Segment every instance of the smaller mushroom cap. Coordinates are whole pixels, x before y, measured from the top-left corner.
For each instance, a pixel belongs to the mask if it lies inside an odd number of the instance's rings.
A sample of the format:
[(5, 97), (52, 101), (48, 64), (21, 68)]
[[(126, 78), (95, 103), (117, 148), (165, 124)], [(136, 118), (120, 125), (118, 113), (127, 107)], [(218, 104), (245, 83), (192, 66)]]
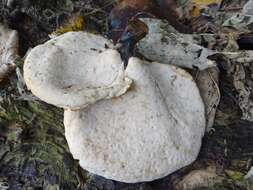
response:
[(46, 102), (62, 108), (78, 109), (83, 108), (99, 100), (120, 96), (130, 87), (131, 80), (125, 76), (124, 69), (120, 55), (116, 50), (108, 49), (106, 47), (113, 47), (110, 41), (100, 36), (84, 32), (69, 32), (51, 40), (42, 45), (37, 46), (30, 52), (25, 61), (24, 68), (24, 78), (27, 85), (34, 95)]

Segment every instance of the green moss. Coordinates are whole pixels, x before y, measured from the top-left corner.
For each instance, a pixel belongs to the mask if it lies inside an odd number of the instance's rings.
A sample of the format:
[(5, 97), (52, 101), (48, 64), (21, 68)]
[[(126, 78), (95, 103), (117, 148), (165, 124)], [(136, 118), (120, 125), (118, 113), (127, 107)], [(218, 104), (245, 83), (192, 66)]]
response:
[(237, 181), (243, 181), (244, 177), (245, 173), (244, 175), (242, 172), (230, 170), (226, 170), (225, 172), (232, 180)]
[(1, 103), (0, 116), (0, 122), (3, 126), (0, 126), (2, 136), (6, 137), (6, 141), (0, 141), (0, 147), (3, 147), (0, 156), (1, 161), (0, 166), (0, 175), (5, 177), (14, 176), (20, 179), (14, 182), (17, 183), (21, 183), (23, 188), (24, 189), (34, 187), (32, 188), (38, 187), (46, 189), (43, 184), (47, 184), (47, 188), (59, 186), (62, 189), (73, 189), (78, 186), (77, 175), (77, 165), (69, 152), (67, 143), (64, 136), (63, 117), (63, 110), (54, 107), (39, 101), (27, 101), (14, 98), (19, 96), (17, 89), (13, 88), (14, 89), (2, 89), (2, 93), (6, 95)]
[(67, 23), (62, 26), (58, 28), (57, 28), (55, 32), (53, 32), (53, 35), (60, 35), (68, 32), (75, 31), (83, 31), (84, 29), (85, 21), (84, 23), (84, 18), (82, 16), (78, 15), (75, 16), (68, 21)]

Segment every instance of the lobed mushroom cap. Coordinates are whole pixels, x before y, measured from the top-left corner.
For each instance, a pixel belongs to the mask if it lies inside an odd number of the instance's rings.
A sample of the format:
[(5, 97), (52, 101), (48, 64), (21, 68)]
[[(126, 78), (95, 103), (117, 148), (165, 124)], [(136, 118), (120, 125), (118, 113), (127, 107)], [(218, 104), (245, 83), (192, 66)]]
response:
[(113, 48), (112, 43), (108, 40), (101, 36), (83, 32), (69, 32), (36, 47), (30, 52), (25, 61), (24, 68), (24, 78), (27, 85), (34, 95), (46, 102), (62, 108), (77, 109), (83, 108), (99, 100), (120, 96), (130, 87), (131, 80), (125, 76), (124, 69), (120, 55), (116, 50), (108, 49), (106, 48)]
[(191, 76), (185, 71), (174, 66), (156, 63), (146, 64), (136, 58), (131, 58), (126, 71), (127, 76), (133, 80), (133, 85), (125, 94), (117, 98), (100, 101), (84, 109), (77, 111), (66, 110), (64, 114), (65, 135), (71, 152), (74, 158), (79, 160), (81, 167), (91, 172), (114, 180), (131, 183), (146, 181), (151, 181), (165, 176), (193, 162), (198, 155), (205, 128), (205, 115), (204, 106), (197, 87)]

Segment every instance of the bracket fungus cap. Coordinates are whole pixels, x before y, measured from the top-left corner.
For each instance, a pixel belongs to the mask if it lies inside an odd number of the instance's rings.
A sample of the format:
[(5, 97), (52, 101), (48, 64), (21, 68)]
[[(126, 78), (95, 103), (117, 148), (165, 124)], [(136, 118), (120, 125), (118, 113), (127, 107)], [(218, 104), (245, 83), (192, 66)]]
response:
[(117, 98), (100, 101), (84, 109), (76, 111), (65, 110), (64, 116), (65, 134), (70, 150), (74, 158), (79, 160), (81, 167), (91, 172), (113, 180), (131, 183), (146, 181), (151, 181), (165, 176), (193, 162), (196, 158), (199, 152), (203, 135), (205, 130), (205, 114), (204, 105), (196, 85), (190, 74), (183, 70), (174, 66), (157, 63), (151, 63), (147, 64), (136, 58), (131, 58), (126, 69), (127, 76), (133, 80), (133, 86), (123, 95)]
[(112, 43), (108, 40), (101, 36), (83, 32), (68, 32), (32, 49), (25, 61), (24, 68), (24, 78), (27, 85), (34, 95), (46, 102), (62, 108), (77, 109), (83, 108), (99, 100), (120, 96), (130, 87), (131, 80), (125, 76), (124, 69), (120, 55), (116, 50), (106, 48), (113, 48)]

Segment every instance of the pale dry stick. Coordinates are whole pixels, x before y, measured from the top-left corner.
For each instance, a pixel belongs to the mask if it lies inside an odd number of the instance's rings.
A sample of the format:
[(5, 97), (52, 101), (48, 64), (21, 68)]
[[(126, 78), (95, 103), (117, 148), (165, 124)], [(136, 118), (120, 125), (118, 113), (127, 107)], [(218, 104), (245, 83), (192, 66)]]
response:
[(102, 9), (106, 8), (111, 5), (115, 3), (112, 1), (111, 1), (102, 7), (98, 9), (94, 9), (90, 12), (85, 14), (84, 16), (89, 16), (98, 12), (103, 12), (101, 13), (107, 14), (107, 12)]
[[(212, 75), (209, 70), (208, 72), (209, 76), (214, 84), (216, 89), (218, 93), (218, 98), (220, 102), (221, 95), (218, 84), (217, 84)], [(210, 111), (208, 113), (209, 115), (210, 113), (214, 108), (215, 102), (211, 107)], [(217, 104), (216, 106), (218, 106)]]

